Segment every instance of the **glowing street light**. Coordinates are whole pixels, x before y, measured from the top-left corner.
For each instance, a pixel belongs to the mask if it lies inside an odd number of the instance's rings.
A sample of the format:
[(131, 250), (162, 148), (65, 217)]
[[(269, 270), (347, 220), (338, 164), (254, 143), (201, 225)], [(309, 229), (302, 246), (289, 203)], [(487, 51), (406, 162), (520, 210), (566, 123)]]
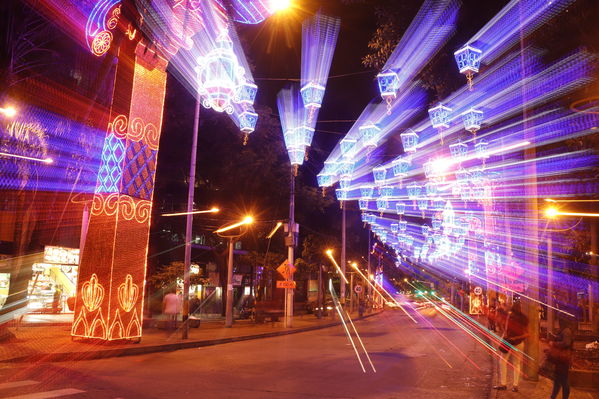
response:
[(241, 221), (228, 226), (223, 227), (215, 231), (215, 233), (222, 233), (233, 229), (241, 226), (246, 225), (252, 224), (254, 220), (252, 216), (247, 216)]
[(348, 281), (340, 267), (334, 258), (332, 254), (332, 250), (331, 249), (327, 249), (325, 253), (327, 254), (327, 255), (331, 260), (335, 266), (338, 272), (345, 282), (347, 284), (349, 284), (349, 281)]
[(277, 222), (277, 223), (273, 229), (266, 237), (267, 239), (271, 239), (278, 230), (282, 225), (282, 222)]
[(12, 106), (8, 106), (3, 108), (1, 106), (0, 109), (0, 113), (4, 115), (5, 117), (9, 118), (13, 118), (17, 113), (17, 109)]
[(290, 8), (292, 4), (292, 0), (270, 0), (270, 4), (271, 8), (274, 13), (286, 10)]
[(217, 213), (220, 211), (219, 208), (214, 207), (208, 210), (198, 210), (189, 212), (169, 213), (163, 214), (160, 216), (168, 216), (166, 217), (174, 216), (191, 215), (209, 213)]
[(567, 212), (562, 212), (557, 209), (553, 207), (550, 207), (545, 210), (545, 215), (549, 218), (555, 218), (559, 216), (564, 216), (585, 217), (599, 217), (599, 213), (589, 213)]

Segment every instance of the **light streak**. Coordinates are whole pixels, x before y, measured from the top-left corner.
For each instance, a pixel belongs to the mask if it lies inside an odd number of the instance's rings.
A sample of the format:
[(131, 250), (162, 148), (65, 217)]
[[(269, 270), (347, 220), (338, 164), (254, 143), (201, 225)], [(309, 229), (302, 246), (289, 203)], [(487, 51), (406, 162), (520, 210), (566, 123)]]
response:
[(3, 108), (1, 106), (0, 109), (0, 113), (4, 115), (4, 116), (8, 118), (14, 118), (12, 117), (16, 116), (17, 112), (16, 108), (12, 106), (8, 106)]
[(163, 214), (160, 216), (168, 216), (166, 217), (172, 216), (191, 215), (197, 214), (212, 213), (216, 213), (220, 211), (218, 208), (212, 208), (208, 210), (198, 210), (190, 212), (170, 213)]
[(332, 249), (331, 251), (330, 249), (326, 251), (327, 256), (330, 258), (337, 270), (340, 276), (342, 277), (346, 284), (349, 284), (349, 282), (344, 274), (342, 270), (334, 258), (332, 254)]
[(241, 221), (228, 226), (226, 226), (215, 231), (215, 233), (220, 233), (225, 232), (230, 230), (244, 225), (248, 225), (252, 223), (253, 223), (253, 219), (251, 216), (247, 216)]
[(350, 323), (359, 342), (365, 355), (366, 356), (371, 367), (374, 373), (375, 372), (376, 374), (376, 370), (362, 340), (349, 314), (346, 309), (346, 311), (345, 312)]
[(282, 225), (282, 222), (277, 222), (277, 223), (273, 229), (266, 237), (267, 239), (271, 239), (278, 230)]
[(51, 158), (41, 158), (31, 157), (20, 155), (2, 152), (0, 152), (0, 156), (8, 157), (27, 160), (49, 164), (53, 163), (53, 159)]
[(589, 213), (567, 212), (563, 212), (558, 210), (554, 208), (548, 208), (546, 211), (546, 215), (551, 218), (554, 218), (558, 216), (565, 216), (584, 217), (599, 217), (599, 213)]
[(343, 326), (350, 342), (353, 348), (360, 365), (363, 372), (366, 373), (366, 370), (363, 363), (355, 344), (353, 339), (344, 319), (344, 317), (340, 310), (341, 306), (334, 292), (332, 284), (332, 280), (329, 280), (329, 289), (335, 303), (335, 309), (339, 315)]

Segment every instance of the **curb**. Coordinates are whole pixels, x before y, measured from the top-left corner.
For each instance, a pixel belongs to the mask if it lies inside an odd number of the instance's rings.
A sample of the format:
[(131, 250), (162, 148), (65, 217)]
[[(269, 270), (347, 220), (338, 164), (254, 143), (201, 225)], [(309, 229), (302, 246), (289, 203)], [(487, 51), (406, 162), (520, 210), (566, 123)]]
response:
[[(234, 337), (173, 343), (168, 344), (150, 345), (138, 347), (130, 347), (114, 349), (104, 349), (92, 351), (85, 351), (56, 353), (36, 354), (0, 360), (0, 363), (43, 362), (75, 361), (101, 359), (113, 357), (131, 356), (151, 353), (177, 351), (175, 350), (203, 347), (243, 341), (281, 336), (311, 331), (342, 325), (340, 321), (330, 323), (319, 325), (280, 331), (263, 333)], [(361, 320), (383, 313), (377, 312), (355, 320)]]

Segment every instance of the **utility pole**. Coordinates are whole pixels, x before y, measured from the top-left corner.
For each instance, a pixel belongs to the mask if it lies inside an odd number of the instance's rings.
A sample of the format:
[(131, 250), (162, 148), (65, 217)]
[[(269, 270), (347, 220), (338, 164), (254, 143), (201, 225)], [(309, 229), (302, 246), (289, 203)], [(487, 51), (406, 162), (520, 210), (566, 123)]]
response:
[(196, 167), (197, 145), (199, 125), (200, 108), (201, 102), (199, 93), (197, 93), (196, 103), (194, 117), (194, 124), (192, 138), (192, 142), (190, 166), (188, 192), (185, 243), (184, 266), (184, 287), (183, 298), (182, 321), (182, 339), (187, 339), (189, 330), (188, 322), (189, 314), (189, 300), (190, 278), (191, 250), (193, 215), (192, 215), (194, 200), (195, 178)]
[[(295, 227), (295, 214), (294, 210), (295, 206), (295, 171), (293, 167), (291, 168), (290, 183), (290, 196), (289, 215), (288, 238), (287, 242), (288, 250), (288, 268), (292, 268), (294, 264), (294, 248), (296, 240)], [(293, 319), (293, 313), (294, 289), (290, 288), (285, 288), (285, 327), (290, 328), (292, 327)], [(287, 281), (293, 281), (293, 275), (290, 269), (287, 277)]]
[(547, 246), (547, 306), (547, 332), (548, 334), (553, 332), (554, 323), (553, 296), (553, 276), (552, 243), (552, 233), (549, 229), (548, 233)]
[[(370, 229), (368, 229), (368, 243), (367, 264), (367, 272), (368, 270), (367, 278), (370, 278), (371, 272), (372, 274), (371, 265), (371, 237), (372, 237)], [(368, 295), (372, 300), (373, 291), (372, 293), (372, 288), (368, 283)]]
[(319, 265), (318, 281), (317, 312), (317, 318), (320, 319), (322, 318), (323, 308), (322, 310), (323, 304), (323, 299), (322, 272), (323, 265)]
[(225, 327), (232, 327), (233, 323), (233, 268), (234, 246), (234, 238), (230, 237), (229, 239), (227, 275), (226, 305), (225, 323)]
[(353, 313), (354, 307), (354, 272), (350, 272), (350, 315), (352, 311)]
[[(341, 203), (342, 209), (342, 237), (341, 260), (341, 267), (343, 275), (345, 276), (346, 268), (346, 208), (347, 204), (342, 201)], [(340, 294), (341, 304), (345, 304), (346, 291), (346, 287), (345, 282), (343, 278), (341, 278), (340, 283)]]

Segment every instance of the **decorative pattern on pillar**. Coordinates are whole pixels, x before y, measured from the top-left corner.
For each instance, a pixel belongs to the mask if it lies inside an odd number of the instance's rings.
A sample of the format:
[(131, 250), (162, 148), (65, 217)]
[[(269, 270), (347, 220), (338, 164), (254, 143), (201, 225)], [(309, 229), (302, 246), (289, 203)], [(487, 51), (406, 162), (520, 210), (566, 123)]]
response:
[(142, 317), (148, 243), (154, 183), (166, 85), (165, 60), (139, 43), (120, 49), (110, 122), (107, 131), (84, 249), (81, 257), (74, 322), (72, 328), (72, 336), (105, 340), (114, 340), (142, 337)]

